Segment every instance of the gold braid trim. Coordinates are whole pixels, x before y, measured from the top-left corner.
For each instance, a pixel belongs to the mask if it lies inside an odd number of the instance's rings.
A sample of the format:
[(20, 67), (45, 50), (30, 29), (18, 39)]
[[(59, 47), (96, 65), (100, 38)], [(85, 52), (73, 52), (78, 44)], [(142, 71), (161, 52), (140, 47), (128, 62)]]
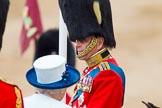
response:
[(97, 42), (97, 38), (94, 37), (94, 39), (93, 37), (90, 43), (83, 52), (82, 52), (78, 54), (77, 55), (78, 58), (80, 58), (86, 55), (87, 54), (96, 46)]
[(16, 96), (17, 97), (16, 102), (16, 108), (22, 108), (22, 98), (20, 90), (17, 86), (14, 87)]
[(100, 71), (106, 70), (110, 70), (110, 66), (109, 66), (108, 62), (101, 62), (99, 66)]

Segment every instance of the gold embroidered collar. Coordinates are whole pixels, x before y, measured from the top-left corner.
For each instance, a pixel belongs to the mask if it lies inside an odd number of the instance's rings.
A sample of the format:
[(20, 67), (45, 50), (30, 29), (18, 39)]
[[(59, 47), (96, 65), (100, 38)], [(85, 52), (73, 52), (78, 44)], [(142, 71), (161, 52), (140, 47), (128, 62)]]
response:
[(92, 67), (96, 65), (105, 60), (111, 56), (108, 50), (106, 48), (102, 50), (93, 56), (86, 60), (86, 64), (87, 63), (89, 67)]

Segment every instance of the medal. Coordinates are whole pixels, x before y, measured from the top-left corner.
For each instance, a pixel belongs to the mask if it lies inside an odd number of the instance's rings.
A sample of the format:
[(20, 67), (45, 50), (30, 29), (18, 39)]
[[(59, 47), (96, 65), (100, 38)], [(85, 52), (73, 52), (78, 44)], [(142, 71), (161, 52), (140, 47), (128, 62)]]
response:
[(82, 81), (81, 79), (77, 85), (77, 89), (81, 89), (82, 91), (90, 93), (91, 91), (93, 80), (91, 76), (89, 75), (85, 77), (83, 77)]

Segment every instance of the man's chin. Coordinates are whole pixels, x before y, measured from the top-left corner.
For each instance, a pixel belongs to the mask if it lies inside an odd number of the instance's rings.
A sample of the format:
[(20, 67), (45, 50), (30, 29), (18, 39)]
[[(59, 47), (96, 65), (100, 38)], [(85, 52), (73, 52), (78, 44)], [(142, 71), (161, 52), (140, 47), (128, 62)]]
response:
[(85, 60), (84, 57), (80, 57), (79, 59), (81, 60)]
[(85, 56), (79, 57), (77, 58), (81, 60), (86, 60), (87, 58), (86, 54)]

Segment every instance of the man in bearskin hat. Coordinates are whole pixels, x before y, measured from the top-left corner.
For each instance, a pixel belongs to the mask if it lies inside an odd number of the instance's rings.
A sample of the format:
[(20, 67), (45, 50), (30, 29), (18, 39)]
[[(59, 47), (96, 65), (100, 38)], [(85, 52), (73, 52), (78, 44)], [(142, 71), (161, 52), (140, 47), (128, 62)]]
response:
[[(55, 54), (58, 55), (59, 53), (59, 31), (56, 27), (55, 29), (49, 29), (41, 34), (40, 35), (39, 39), (37, 41), (35, 52), (34, 58), (34, 62), (37, 58), (47, 55)], [(71, 66), (75, 67), (75, 52), (74, 47), (72, 43), (67, 36), (67, 64)]]
[(125, 83), (125, 75), (122, 69), (118, 65), (116, 61), (112, 56), (109, 51), (111, 49), (116, 47), (116, 42), (114, 36), (113, 26), (112, 21), (111, 6), (109, 0), (59, 0), (59, 4), (62, 15), (64, 21), (67, 26), (68, 31), (70, 40), (74, 42), (76, 47), (77, 57), (81, 60), (85, 60), (87, 66), (81, 75), (83, 76), (76, 86), (75, 90), (75, 94), (70, 103), (73, 108), (121, 108), (123, 104), (124, 97)]
[[(8, 81), (3, 78), (0, 77), (0, 108), (21, 108), (25, 107), (23, 105), (22, 95), (21, 91), (18, 86)], [(0, 0), (0, 50), (2, 46), (2, 40), (5, 29), (5, 26), (8, 12), (10, 3), (9, 0)]]

